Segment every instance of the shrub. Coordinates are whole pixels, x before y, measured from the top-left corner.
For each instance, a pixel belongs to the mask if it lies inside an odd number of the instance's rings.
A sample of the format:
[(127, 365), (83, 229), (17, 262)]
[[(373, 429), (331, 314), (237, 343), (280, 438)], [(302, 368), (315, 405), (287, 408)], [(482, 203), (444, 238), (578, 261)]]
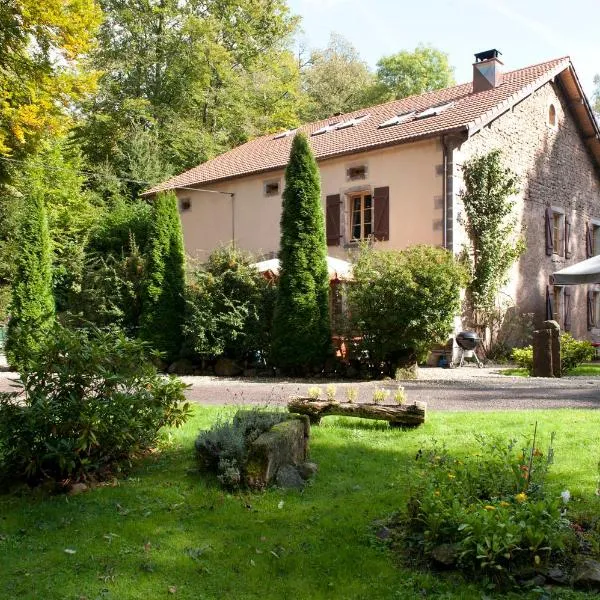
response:
[(445, 342), (447, 335), (451, 332), (453, 317), (460, 309), (460, 288), (465, 280), (465, 272), (450, 253), (441, 249), (422, 245), (412, 247), (402, 251), (379, 251), (366, 247), (362, 248), (354, 269), (354, 283), (348, 287), (349, 310), (355, 334), (362, 338), (361, 347), (376, 369), (383, 363), (386, 374), (393, 375), (398, 364), (406, 364), (423, 359), (433, 344)]
[(413, 544), (427, 559), (431, 559), (435, 549), (447, 543), (455, 550), (456, 565), (472, 573), (482, 573), (496, 580), (507, 581), (520, 569), (531, 569), (546, 563), (551, 554), (564, 548), (568, 535), (568, 522), (561, 513), (561, 497), (550, 493), (545, 486), (546, 474), (553, 461), (552, 437), (547, 454), (543, 454), (535, 444), (535, 438), (519, 448), (515, 439), (505, 443), (496, 438), (478, 436), (479, 452), (473, 456), (460, 458), (449, 455), (444, 448), (436, 444), (420, 451), (417, 457), (421, 468), (415, 478), (418, 482), (411, 494), (403, 523)]
[(129, 340), (116, 328), (105, 330), (93, 329), (73, 331), (58, 325), (52, 331), (47, 342), (32, 359), (32, 368), (21, 376), (22, 393), (0, 393), (0, 460), (2, 472), (8, 476), (36, 482), (43, 478), (62, 479), (84, 479), (97, 475), (117, 461), (130, 458), (137, 452), (151, 447), (155, 443), (160, 427), (183, 424), (189, 413), (189, 406), (183, 402), (185, 385), (175, 378), (161, 378), (148, 360), (146, 344)]
[[(590, 341), (584, 340), (577, 340), (569, 333), (563, 332), (560, 336), (561, 375), (566, 375), (578, 366), (584, 362), (593, 360), (595, 356), (595, 350)], [(531, 345), (524, 348), (515, 348), (512, 352), (512, 359), (522, 368), (526, 368), (531, 375), (533, 368), (533, 349)]]
[(276, 287), (259, 273), (253, 265), (254, 260), (250, 255), (231, 247), (225, 247), (214, 251), (203, 266), (196, 271), (186, 293), (186, 317), (184, 325), (185, 350), (204, 358), (223, 356), (234, 359), (268, 360), (270, 349), (270, 332), (276, 292)]
[(177, 357), (182, 345), (182, 331), (185, 307), (185, 261), (182, 232), (176, 197), (174, 193), (158, 194), (154, 201), (151, 226), (147, 246), (147, 261), (146, 282), (141, 323), (141, 337), (152, 345), (157, 350), (165, 354), (166, 360), (171, 361)]
[(201, 432), (196, 441), (195, 446), (202, 468), (210, 472), (216, 473), (219, 481), (227, 488), (234, 489), (240, 486), (244, 478), (244, 470), (250, 445), (263, 433), (269, 430), (275, 425), (289, 419), (287, 413), (267, 411), (256, 409), (238, 411), (231, 422), (218, 421), (211, 429)]
[(293, 140), (291, 153), (285, 174), (286, 185), (284, 189), (281, 222), (280, 263), (280, 275), (277, 300), (273, 324), (273, 336), (272, 355), (274, 364), (285, 371), (304, 373), (322, 368), (328, 356), (332, 354), (329, 308), (329, 279), (326, 259), (327, 251), (323, 210), (321, 204), (319, 171), (306, 137), (299, 133)]
[(8, 327), (8, 334), (6, 348), (9, 363), (22, 371), (30, 368), (31, 357), (39, 350), (54, 322), (55, 312), (55, 305), (52, 287), (52, 259), (47, 217), (44, 205), (43, 186), (39, 179), (35, 179), (30, 193), (24, 200), (22, 211), (19, 216), (14, 278), (12, 284), (12, 298), (9, 310), (11, 315)]

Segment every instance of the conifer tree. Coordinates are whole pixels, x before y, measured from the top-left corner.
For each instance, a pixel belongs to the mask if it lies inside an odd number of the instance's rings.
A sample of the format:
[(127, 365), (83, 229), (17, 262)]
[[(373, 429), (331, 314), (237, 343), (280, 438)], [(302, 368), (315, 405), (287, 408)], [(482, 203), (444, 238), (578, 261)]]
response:
[(185, 282), (185, 259), (182, 232), (176, 197), (174, 193), (158, 194), (154, 201), (152, 222), (147, 245), (147, 282), (144, 296), (141, 332), (141, 337), (150, 342), (155, 349), (163, 352), (167, 361), (171, 361), (176, 358), (181, 347), (185, 302), (184, 294)]
[(294, 139), (288, 165), (285, 172), (286, 185), (283, 195), (280, 250), (280, 275), (277, 301), (274, 318), (272, 355), (274, 364), (288, 372), (303, 373), (321, 367), (331, 351), (331, 339), (328, 300), (329, 285), (324, 217), (320, 196), (320, 180), (319, 171), (306, 137), (302, 134), (297, 134)]
[(12, 298), (9, 311), (11, 316), (8, 327), (8, 334), (6, 348), (9, 363), (21, 371), (27, 369), (33, 354), (37, 351), (54, 323), (55, 305), (52, 289), (52, 263), (50, 239), (42, 189), (38, 178), (31, 178), (31, 192), (23, 198), (22, 212), (19, 217), (15, 265), (12, 287)]

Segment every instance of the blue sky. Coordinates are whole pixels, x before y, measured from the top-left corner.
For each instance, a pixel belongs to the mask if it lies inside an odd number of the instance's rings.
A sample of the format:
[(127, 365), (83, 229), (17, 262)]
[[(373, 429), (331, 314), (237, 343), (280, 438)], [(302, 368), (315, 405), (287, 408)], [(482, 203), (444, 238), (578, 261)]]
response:
[(473, 53), (493, 48), (500, 50), (507, 71), (566, 55), (570, 56), (584, 88), (589, 97), (593, 90), (593, 76), (600, 71), (600, 0), (347, 0), (288, 0), (292, 13), (302, 16), (303, 41), (309, 48), (326, 46), (332, 30), (342, 35), (356, 47), (363, 59), (373, 68), (380, 57), (404, 49), (413, 49), (422, 41), (448, 53), (458, 83), (471, 80)]

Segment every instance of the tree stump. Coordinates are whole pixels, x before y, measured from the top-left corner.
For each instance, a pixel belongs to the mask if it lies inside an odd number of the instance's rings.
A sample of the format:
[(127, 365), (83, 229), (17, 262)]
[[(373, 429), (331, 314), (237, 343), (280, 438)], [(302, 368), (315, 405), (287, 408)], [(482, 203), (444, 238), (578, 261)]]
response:
[(391, 427), (417, 427), (425, 421), (426, 403), (416, 402), (412, 404), (400, 405), (355, 403), (331, 401), (314, 401), (307, 398), (295, 397), (288, 401), (288, 412), (303, 414), (309, 417), (311, 424), (318, 424), (323, 416), (332, 415), (358, 417), (362, 418), (388, 421)]

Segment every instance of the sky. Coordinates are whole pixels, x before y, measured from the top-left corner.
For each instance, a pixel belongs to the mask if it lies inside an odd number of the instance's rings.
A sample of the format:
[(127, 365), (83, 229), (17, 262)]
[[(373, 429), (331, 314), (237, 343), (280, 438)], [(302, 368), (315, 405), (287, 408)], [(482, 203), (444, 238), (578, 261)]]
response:
[(412, 50), (420, 43), (429, 44), (447, 53), (458, 84), (471, 80), (474, 53), (494, 48), (500, 50), (506, 71), (512, 70), (564, 56), (570, 56), (588, 98), (592, 96), (594, 75), (600, 73), (600, 0), (287, 0), (292, 12), (302, 17), (302, 33), (300, 38), (307, 48), (318, 48), (326, 46), (331, 32), (339, 33), (354, 45), (364, 60), (373, 68), (379, 58), (405, 49)]

